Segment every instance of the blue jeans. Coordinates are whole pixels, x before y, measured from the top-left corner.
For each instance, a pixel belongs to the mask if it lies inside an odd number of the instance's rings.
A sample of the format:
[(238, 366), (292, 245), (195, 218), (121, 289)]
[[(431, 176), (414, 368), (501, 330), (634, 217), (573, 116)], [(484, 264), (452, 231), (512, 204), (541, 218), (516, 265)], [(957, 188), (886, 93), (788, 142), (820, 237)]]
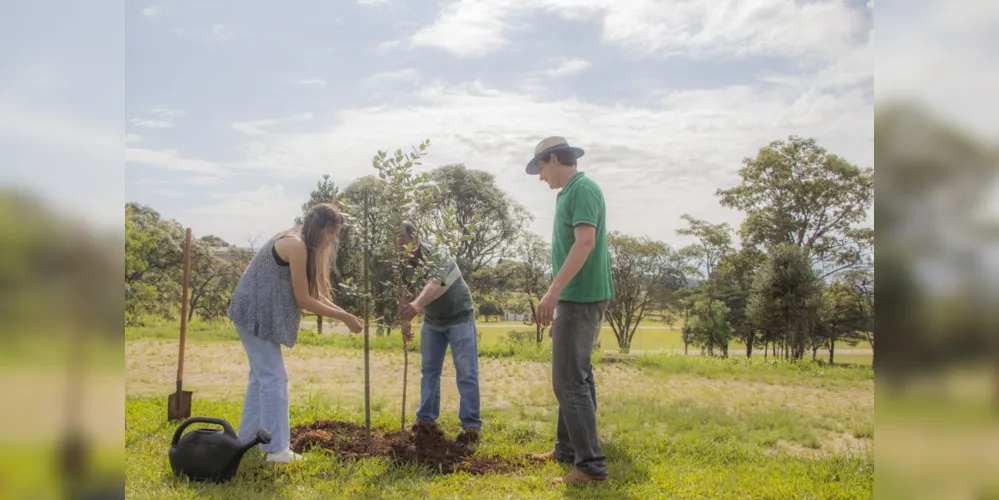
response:
[(416, 415), (418, 421), (436, 421), (440, 412), (440, 382), (444, 359), (448, 346), (450, 345), (456, 373), (457, 387), (460, 395), (459, 418), (464, 429), (481, 427), (480, 411), (480, 399), (478, 381), (478, 360), (476, 328), (474, 321), (445, 327), (437, 327), (424, 322), (421, 329), (421, 347), (422, 365), (421, 400)]
[(289, 399), (289, 381), (284, 363), (280, 345), (261, 338), (237, 326), (237, 332), (248, 357), (250, 368), (248, 381), (237, 438), (244, 443), (254, 440), (257, 430), (262, 427), (271, 434), (270, 444), (260, 446), (265, 453), (279, 452), (290, 446)]

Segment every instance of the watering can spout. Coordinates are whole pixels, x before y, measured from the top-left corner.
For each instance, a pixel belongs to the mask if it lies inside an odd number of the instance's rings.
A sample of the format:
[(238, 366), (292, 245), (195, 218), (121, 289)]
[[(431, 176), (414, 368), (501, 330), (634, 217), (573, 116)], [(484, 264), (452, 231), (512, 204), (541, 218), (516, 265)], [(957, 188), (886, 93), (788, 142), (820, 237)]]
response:
[(255, 439), (243, 445), (243, 447), (239, 451), (234, 458), (234, 460), (241, 460), (242, 456), (250, 449), (259, 444), (268, 444), (271, 440), (271, 435), (266, 429), (258, 429), (256, 433)]

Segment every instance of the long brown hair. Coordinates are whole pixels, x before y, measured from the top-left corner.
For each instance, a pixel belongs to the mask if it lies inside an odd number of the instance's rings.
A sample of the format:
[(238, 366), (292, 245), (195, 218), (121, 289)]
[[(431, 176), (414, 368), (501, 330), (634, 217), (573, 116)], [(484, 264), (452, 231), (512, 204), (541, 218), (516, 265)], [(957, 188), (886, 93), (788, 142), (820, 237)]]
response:
[(332, 300), (332, 293), (330, 279), (330, 272), (335, 269), (335, 259), (338, 249), (340, 238), (340, 232), (345, 223), (345, 217), (336, 205), (328, 203), (314, 205), (305, 215), (301, 227), (301, 237), (306, 246), (307, 256), (307, 264), (306, 268), (310, 295), (317, 299), (321, 297)]

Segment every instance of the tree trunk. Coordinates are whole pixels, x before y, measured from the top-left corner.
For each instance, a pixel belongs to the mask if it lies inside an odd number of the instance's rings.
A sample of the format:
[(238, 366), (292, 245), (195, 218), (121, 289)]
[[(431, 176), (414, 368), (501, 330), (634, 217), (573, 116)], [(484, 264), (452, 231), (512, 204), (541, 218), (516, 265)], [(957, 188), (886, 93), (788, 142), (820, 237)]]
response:
[(764, 355), (764, 359), (765, 363), (768, 359), (769, 349), (769, 342), (766, 340), (764, 340), (764, 346), (763, 351)]
[(830, 340), (829, 349), (829, 364), (832, 365), (834, 364), (834, 356), (835, 344), (835, 340)]
[(747, 339), (746, 348), (746, 355), (747, 359), (751, 358), (753, 350), (753, 345), (755, 340), (755, 336), (751, 334)]
[(817, 352), (819, 348), (820, 347), (816, 344), (813, 344), (813, 348), (812, 349), (813, 353), (812, 362), (817, 361)]
[(321, 316), (317, 316), (317, 332), (320, 334), (324, 333), (323, 332), (323, 317)]

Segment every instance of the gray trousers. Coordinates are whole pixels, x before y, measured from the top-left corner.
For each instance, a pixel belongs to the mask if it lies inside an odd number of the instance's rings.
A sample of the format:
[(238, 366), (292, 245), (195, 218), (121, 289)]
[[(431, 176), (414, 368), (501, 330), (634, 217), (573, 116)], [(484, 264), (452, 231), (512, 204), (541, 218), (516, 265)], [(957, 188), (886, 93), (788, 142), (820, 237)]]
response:
[(551, 332), (553, 357), (552, 365), (553, 389), (559, 404), (555, 458), (561, 461), (574, 462), (575, 467), (591, 476), (602, 477), (607, 476), (606, 459), (602, 452), (596, 425), (596, 402), (591, 361), (593, 346), (599, 334), (604, 313), (609, 302), (583, 303), (559, 301)]

